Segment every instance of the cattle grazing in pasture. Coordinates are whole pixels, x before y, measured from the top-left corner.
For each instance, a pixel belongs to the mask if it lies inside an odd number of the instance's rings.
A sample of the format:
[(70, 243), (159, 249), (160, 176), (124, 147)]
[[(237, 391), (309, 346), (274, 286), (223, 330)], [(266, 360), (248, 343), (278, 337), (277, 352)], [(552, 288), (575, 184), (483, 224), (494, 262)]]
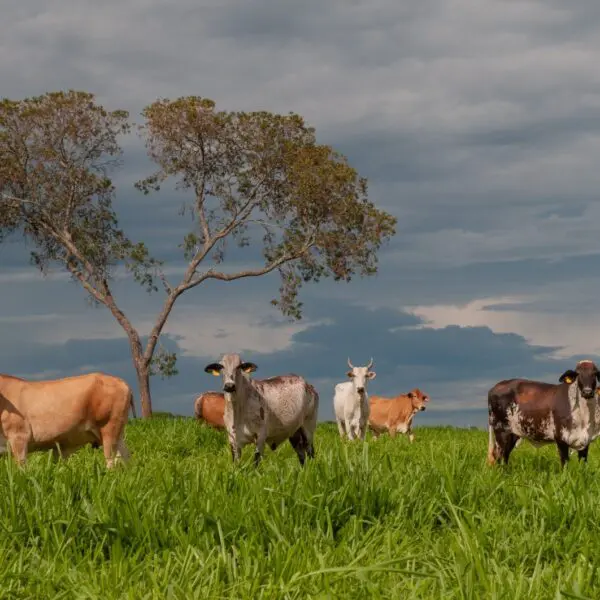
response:
[(61, 456), (65, 458), (86, 444), (96, 447), (102, 445), (107, 467), (112, 468), (116, 460), (126, 461), (129, 456), (123, 437), (129, 409), (134, 410), (132, 391), (126, 382), (119, 378), (101, 373), (93, 373), (61, 379), (41, 381), (30, 381), (0, 373), (0, 443), (5, 453), (8, 445), (17, 462), (24, 465), (28, 452), (52, 450), (55, 456)]
[(350, 369), (347, 374), (351, 381), (340, 383), (335, 386), (333, 404), (340, 437), (343, 439), (345, 434), (351, 440), (358, 438), (364, 441), (369, 415), (369, 400), (367, 390), (368, 381), (376, 377), (376, 373), (370, 370), (373, 364), (373, 357), (367, 366), (361, 367), (354, 367), (348, 357), (348, 365)]
[(502, 461), (508, 464), (509, 457), (518, 440), (523, 437), (536, 445), (555, 443), (558, 449), (562, 467), (569, 459), (569, 449), (576, 450), (580, 459), (587, 461), (589, 445), (600, 433), (600, 407), (596, 392), (597, 382), (600, 378), (600, 373), (592, 360), (582, 360), (577, 363), (575, 370), (568, 370), (560, 376), (558, 385), (522, 379), (513, 379), (501, 381), (491, 388), (488, 394), (489, 443), (487, 460), (490, 465)]
[(208, 391), (199, 395), (194, 402), (194, 414), (196, 419), (203, 421), (215, 429), (224, 430), (226, 429), (224, 420), (225, 398), (223, 393), (214, 391)]
[(305, 463), (305, 455), (314, 458), (313, 437), (316, 426), (319, 399), (315, 389), (300, 376), (294, 374), (282, 375), (260, 380), (252, 380), (247, 376), (258, 368), (254, 363), (242, 361), (240, 354), (225, 354), (220, 361), (206, 365), (205, 372), (222, 377), (225, 402), (224, 421), (228, 434), (233, 460), (239, 460), (243, 447), (251, 443), (255, 443), (255, 465), (259, 464), (266, 443), (273, 450), (288, 438), (295, 451), (301, 464)]
[(388, 432), (392, 438), (398, 433), (403, 433), (408, 435), (410, 442), (414, 442), (414, 435), (412, 431), (412, 424), (415, 414), (426, 409), (429, 397), (418, 388), (414, 389), (406, 394), (390, 398), (374, 396), (370, 400), (370, 407), (369, 426), (376, 440), (381, 433)]

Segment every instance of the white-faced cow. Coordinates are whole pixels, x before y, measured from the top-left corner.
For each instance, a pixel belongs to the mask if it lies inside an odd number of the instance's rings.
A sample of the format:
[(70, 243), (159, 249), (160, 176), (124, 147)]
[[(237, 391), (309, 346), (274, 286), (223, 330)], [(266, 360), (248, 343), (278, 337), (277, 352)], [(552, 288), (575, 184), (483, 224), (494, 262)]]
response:
[(128, 418), (128, 409), (133, 407), (133, 394), (126, 382), (119, 378), (101, 373), (94, 373), (55, 380), (30, 381), (7, 375), (0, 375), (0, 444), (5, 452), (7, 444), (16, 460), (21, 464), (25, 463), (28, 451), (53, 450), (54, 454), (66, 457), (88, 443), (96, 447), (102, 445), (107, 467), (111, 469), (116, 459), (127, 460), (129, 454), (123, 439), (124, 428)]
[(366, 367), (354, 367), (348, 357), (348, 365), (350, 369), (347, 374), (351, 381), (336, 384), (333, 401), (335, 415), (341, 439), (346, 434), (350, 440), (358, 438), (364, 440), (366, 432), (370, 409), (367, 388), (368, 381), (376, 377), (376, 373), (370, 370), (373, 364), (372, 358)]
[(207, 365), (204, 371), (223, 378), (223, 388), (225, 399), (224, 420), (234, 461), (240, 459), (242, 447), (253, 442), (256, 446), (255, 455), (255, 465), (259, 464), (266, 443), (273, 450), (288, 438), (300, 461), (303, 466), (306, 453), (310, 458), (314, 457), (313, 437), (316, 426), (319, 399), (315, 389), (300, 376), (293, 374), (278, 376), (260, 380), (252, 380), (247, 376), (258, 368), (254, 363), (244, 362), (238, 354), (225, 354), (220, 361)]
[(569, 448), (576, 450), (580, 459), (587, 460), (589, 445), (600, 433), (600, 409), (596, 392), (596, 387), (600, 374), (592, 360), (582, 360), (577, 363), (575, 370), (568, 370), (559, 377), (559, 385), (521, 379), (512, 379), (499, 382), (488, 392), (489, 434), (488, 463), (492, 464), (502, 460), (507, 464), (511, 452), (519, 438), (526, 438), (535, 445), (556, 443), (563, 467), (569, 457)]

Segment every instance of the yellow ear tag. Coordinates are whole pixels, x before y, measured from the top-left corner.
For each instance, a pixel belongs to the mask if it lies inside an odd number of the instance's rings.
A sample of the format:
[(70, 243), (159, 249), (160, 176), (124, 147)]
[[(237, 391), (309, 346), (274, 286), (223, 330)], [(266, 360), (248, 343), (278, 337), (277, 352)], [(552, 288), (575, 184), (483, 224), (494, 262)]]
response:
[(567, 384), (571, 384), (573, 381), (573, 379), (572, 378), (567, 376), (566, 378), (565, 376), (565, 381)]
[(215, 369), (211, 371), (211, 373), (212, 375), (217, 377), (220, 376), (220, 371), (219, 371)]

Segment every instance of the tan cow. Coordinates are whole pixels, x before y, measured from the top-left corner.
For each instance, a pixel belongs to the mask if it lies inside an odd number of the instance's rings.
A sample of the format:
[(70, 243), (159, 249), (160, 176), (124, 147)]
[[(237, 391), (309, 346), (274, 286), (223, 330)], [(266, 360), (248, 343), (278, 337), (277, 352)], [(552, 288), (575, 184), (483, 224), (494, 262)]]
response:
[(86, 444), (92, 444), (95, 448), (102, 444), (107, 468), (111, 468), (117, 459), (128, 460), (129, 454), (123, 439), (124, 428), (128, 418), (128, 409), (133, 407), (133, 394), (126, 382), (119, 378), (101, 373), (93, 373), (84, 375), (44, 381), (29, 381), (0, 373), (0, 452), (6, 452), (7, 444), (18, 463), (24, 464), (29, 451), (53, 450), (56, 455), (68, 456)]
[(202, 420), (215, 429), (224, 430), (226, 429), (224, 420), (225, 400), (223, 393), (214, 391), (207, 391), (198, 396), (194, 403), (194, 412), (196, 420)]
[(392, 438), (398, 433), (404, 433), (408, 435), (411, 442), (414, 441), (414, 435), (411, 428), (413, 419), (415, 414), (420, 411), (424, 411), (429, 400), (428, 396), (422, 393), (420, 389), (416, 388), (406, 394), (389, 399), (378, 396), (370, 396), (370, 405), (369, 426), (375, 438), (387, 430)]

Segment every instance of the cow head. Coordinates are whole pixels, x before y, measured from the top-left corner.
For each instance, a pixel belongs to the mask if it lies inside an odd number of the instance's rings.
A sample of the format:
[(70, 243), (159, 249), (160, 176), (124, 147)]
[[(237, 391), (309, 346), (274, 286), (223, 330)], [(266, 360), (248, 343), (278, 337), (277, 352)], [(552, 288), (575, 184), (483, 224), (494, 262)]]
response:
[(570, 384), (577, 381), (578, 388), (582, 396), (587, 399), (593, 398), (596, 390), (597, 381), (600, 380), (600, 372), (592, 360), (582, 360), (577, 363), (575, 370), (568, 370), (563, 373), (558, 381)]
[(367, 366), (363, 367), (354, 367), (348, 357), (348, 365), (351, 369), (347, 372), (347, 376), (353, 381), (355, 388), (359, 395), (363, 395), (365, 393), (368, 381), (376, 377), (376, 373), (370, 370), (373, 364), (373, 360), (372, 358)]
[(240, 384), (240, 379), (246, 374), (256, 371), (257, 367), (254, 363), (248, 362), (242, 362), (241, 357), (237, 354), (225, 354), (222, 358), (220, 362), (211, 363), (205, 367), (204, 371), (215, 376), (221, 376), (223, 379), (223, 391), (227, 393), (234, 393)]
[(412, 407), (415, 412), (420, 411), (426, 410), (426, 405), (429, 401), (429, 397), (421, 392), (420, 388), (416, 388), (411, 391), (406, 395), (411, 399)]

